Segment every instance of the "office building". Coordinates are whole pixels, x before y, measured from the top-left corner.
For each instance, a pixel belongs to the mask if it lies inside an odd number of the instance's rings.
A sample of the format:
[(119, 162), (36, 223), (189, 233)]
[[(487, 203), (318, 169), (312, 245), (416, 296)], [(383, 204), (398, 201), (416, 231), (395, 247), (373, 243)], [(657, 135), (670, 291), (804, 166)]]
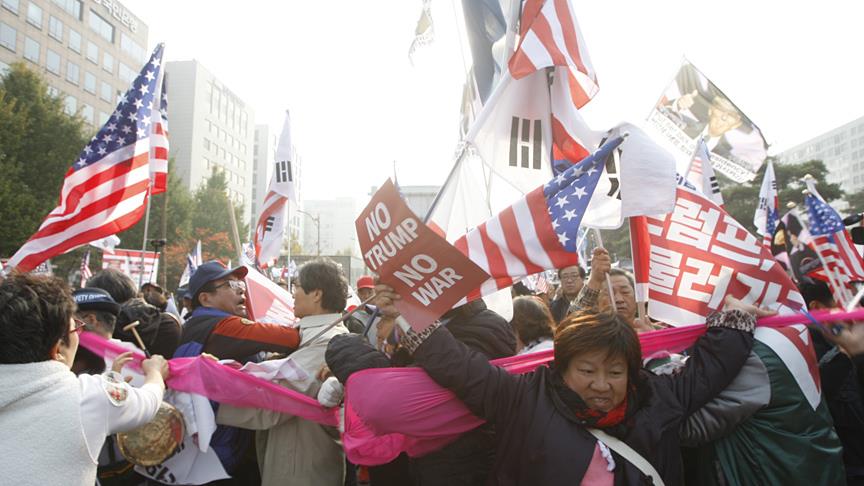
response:
[(861, 191), (864, 187), (864, 117), (855, 120), (795, 146), (777, 155), (779, 163), (795, 164), (812, 160), (822, 160), (828, 170), (828, 182), (840, 184), (843, 190), (851, 194)]
[(243, 220), (252, 224), (251, 208), (253, 179), (254, 115), (252, 108), (196, 60), (166, 62), (166, 89), (168, 94), (171, 155), (175, 160), (177, 173), (189, 189), (194, 191), (215, 171), (224, 172), (227, 181), (229, 198), (244, 207)]
[(0, 0), (0, 73), (4, 73), (13, 62), (22, 61), (29, 67), (40, 72), (47, 81), (51, 93), (63, 99), (67, 113), (81, 115), (94, 130), (102, 126), (114, 110), (120, 96), (125, 93), (147, 59), (148, 27), (117, 0)]

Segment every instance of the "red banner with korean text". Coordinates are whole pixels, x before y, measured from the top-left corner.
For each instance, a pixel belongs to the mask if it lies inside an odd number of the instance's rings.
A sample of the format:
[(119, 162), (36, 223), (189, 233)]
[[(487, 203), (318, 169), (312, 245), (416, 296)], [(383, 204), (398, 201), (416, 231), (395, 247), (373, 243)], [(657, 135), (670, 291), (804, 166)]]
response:
[(662, 217), (647, 217), (651, 244), (649, 289), (651, 297), (648, 311), (652, 318), (676, 326), (703, 322), (711, 312), (722, 309), (727, 295), (764, 307), (780, 310), (797, 310), (805, 304), (796, 287), (782, 268), (756, 238), (726, 212), (703, 195), (679, 184), (674, 211)]

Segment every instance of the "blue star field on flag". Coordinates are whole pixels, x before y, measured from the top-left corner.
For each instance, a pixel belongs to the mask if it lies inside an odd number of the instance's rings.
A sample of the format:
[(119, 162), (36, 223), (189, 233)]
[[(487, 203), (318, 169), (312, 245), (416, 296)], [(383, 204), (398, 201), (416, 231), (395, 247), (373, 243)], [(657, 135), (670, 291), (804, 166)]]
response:
[[(578, 163), (573, 165), (544, 185), (543, 190), (549, 215), (552, 223), (552, 227), (558, 237), (559, 242), (568, 252), (577, 252), (578, 230), (596, 187), (602, 175), (607, 159), (612, 156), (613, 152), (623, 141), (622, 136), (608, 141), (592, 154)], [(556, 166), (562, 161), (555, 161)]]
[(115, 110), (106, 123), (85, 147), (72, 167), (72, 171), (77, 171), (103, 159), (110, 153), (150, 136), (151, 124), (155, 122), (153, 114), (155, 108), (155, 117), (159, 117), (159, 106), (154, 106), (154, 97), (159, 89), (160, 71), (162, 67), (162, 57), (165, 45), (160, 44), (154, 51), (148, 63), (144, 67), (127, 92), (121, 97)]
[(839, 214), (830, 206), (822, 200), (812, 195), (807, 195), (804, 202), (809, 214), (810, 232), (813, 235), (832, 235), (845, 229), (845, 227)]

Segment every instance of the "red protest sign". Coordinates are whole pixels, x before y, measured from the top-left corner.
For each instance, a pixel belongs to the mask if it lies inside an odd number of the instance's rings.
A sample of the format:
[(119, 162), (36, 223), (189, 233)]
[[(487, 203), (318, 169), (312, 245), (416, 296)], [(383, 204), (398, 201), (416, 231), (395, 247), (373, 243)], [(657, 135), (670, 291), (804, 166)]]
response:
[(424, 224), (408, 207), (399, 194), (390, 179), (377, 191), (355, 222), (358, 238), (364, 261), (369, 268), (379, 275), (380, 282), (391, 286), (402, 298), (397, 304), (397, 308), (415, 330), (419, 331), (428, 326), (471, 291), (477, 288), (490, 277), (479, 267), (454, 247)]

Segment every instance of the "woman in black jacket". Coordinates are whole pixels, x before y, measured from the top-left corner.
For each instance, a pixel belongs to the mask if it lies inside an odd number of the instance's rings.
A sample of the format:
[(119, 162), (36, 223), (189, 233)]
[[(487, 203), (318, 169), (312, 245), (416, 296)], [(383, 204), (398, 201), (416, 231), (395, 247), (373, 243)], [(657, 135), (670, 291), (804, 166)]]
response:
[[(446, 327), (434, 325), (417, 334), (403, 321), (403, 346), (413, 354), (413, 358), (438, 384), (453, 391), (476, 415), (496, 425), (497, 434), (496, 462), (489, 482), (495, 485), (564, 485), (585, 484), (632, 485), (651, 484), (646, 468), (633, 465), (640, 460), (629, 453), (630, 461), (608, 448), (590, 432), (598, 429), (619, 439), (651, 464), (666, 485), (682, 484), (682, 469), (678, 433), (681, 422), (727, 386), (745, 362), (753, 341), (754, 314), (768, 314), (729, 298), (727, 308), (734, 309), (709, 316), (707, 334), (698, 341), (685, 369), (675, 376), (655, 376), (641, 369), (641, 350), (636, 332), (612, 313), (571, 316), (556, 331), (554, 364), (523, 375), (511, 375), (455, 340)], [(389, 287), (378, 285), (379, 304), (393, 313), (392, 301), (400, 299)]]

